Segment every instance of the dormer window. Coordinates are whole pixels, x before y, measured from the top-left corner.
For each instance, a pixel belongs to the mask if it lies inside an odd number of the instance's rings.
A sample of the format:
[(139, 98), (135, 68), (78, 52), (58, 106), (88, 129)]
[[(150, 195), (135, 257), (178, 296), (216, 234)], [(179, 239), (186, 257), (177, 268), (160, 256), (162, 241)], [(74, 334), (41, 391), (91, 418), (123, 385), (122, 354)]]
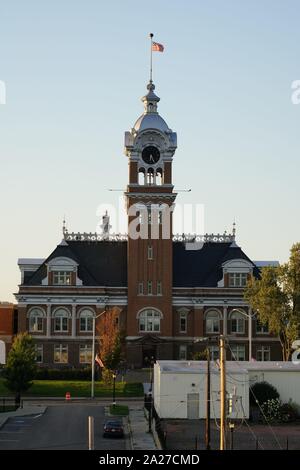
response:
[(229, 273), (229, 287), (245, 287), (247, 283), (247, 273)]
[(78, 269), (79, 265), (76, 261), (70, 258), (64, 257), (58, 257), (52, 259), (46, 264), (47, 268), (47, 276), (42, 282), (43, 285), (64, 286), (81, 286), (82, 282), (78, 275)]
[(65, 285), (65, 286), (73, 284), (72, 283), (72, 272), (62, 271), (54, 271), (53, 274), (53, 285)]

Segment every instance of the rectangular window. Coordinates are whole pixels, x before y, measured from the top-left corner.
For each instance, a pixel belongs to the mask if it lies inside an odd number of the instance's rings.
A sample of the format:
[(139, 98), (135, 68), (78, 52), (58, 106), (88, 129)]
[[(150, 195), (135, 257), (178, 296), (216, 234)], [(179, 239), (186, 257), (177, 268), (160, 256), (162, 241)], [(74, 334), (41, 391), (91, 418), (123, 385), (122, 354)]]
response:
[(256, 319), (256, 333), (259, 334), (265, 334), (269, 333), (268, 325), (264, 325), (260, 323), (258, 319)]
[(92, 347), (91, 345), (83, 344), (85, 345), (80, 345), (80, 347), (79, 362), (82, 364), (91, 364), (92, 360)]
[(144, 293), (144, 286), (143, 282), (139, 282), (138, 285), (138, 295), (143, 295)]
[(152, 246), (148, 246), (148, 260), (153, 260), (153, 248)]
[(187, 316), (185, 312), (181, 312), (180, 315), (180, 333), (186, 333), (187, 329)]
[(229, 287), (245, 287), (247, 283), (247, 273), (229, 273)]
[(179, 348), (179, 360), (186, 360), (187, 358), (187, 346), (185, 345), (180, 345)]
[(56, 317), (54, 321), (54, 328), (55, 332), (67, 332), (68, 330), (68, 318), (66, 317)]
[(35, 344), (36, 361), (38, 363), (43, 363), (43, 345), (41, 344)]
[(257, 349), (256, 356), (257, 361), (270, 361), (270, 347), (268, 346), (262, 346)]
[(93, 330), (93, 317), (91, 316), (89, 317), (81, 317), (80, 320), (80, 332), (92, 332)]
[(213, 345), (215, 346), (210, 346), (210, 357), (212, 361), (217, 361), (219, 358), (219, 346)]
[(54, 346), (54, 362), (57, 363), (67, 364), (68, 362), (68, 345), (58, 344)]
[(29, 328), (30, 332), (42, 332), (43, 330), (43, 319), (42, 317), (34, 316), (30, 316), (29, 324)]
[(148, 281), (147, 285), (147, 289), (148, 295), (152, 295), (153, 291), (152, 285), (152, 281)]
[(232, 356), (232, 360), (235, 361), (245, 361), (245, 345), (235, 344), (231, 346)]
[(161, 281), (157, 281), (157, 295), (162, 295), (162, 283)]
[(244, 334), (245, 330), (245, 320), (242, 318), (232, 318), (231, 321), (231, 332), (234, 333)]
[(72, 279), (72, 272), (60, 271), (53, 271), (53, 285), (71, 285)]

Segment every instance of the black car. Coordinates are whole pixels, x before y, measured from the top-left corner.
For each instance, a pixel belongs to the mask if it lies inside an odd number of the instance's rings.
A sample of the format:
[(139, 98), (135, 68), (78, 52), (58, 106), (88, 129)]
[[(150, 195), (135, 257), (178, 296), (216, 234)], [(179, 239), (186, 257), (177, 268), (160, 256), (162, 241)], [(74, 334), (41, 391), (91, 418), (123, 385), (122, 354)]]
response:
[(121, 420), (109, 420), (105, 422), (103, 430), (103, 437), (124, 437), (124, 429), (123, 424)]

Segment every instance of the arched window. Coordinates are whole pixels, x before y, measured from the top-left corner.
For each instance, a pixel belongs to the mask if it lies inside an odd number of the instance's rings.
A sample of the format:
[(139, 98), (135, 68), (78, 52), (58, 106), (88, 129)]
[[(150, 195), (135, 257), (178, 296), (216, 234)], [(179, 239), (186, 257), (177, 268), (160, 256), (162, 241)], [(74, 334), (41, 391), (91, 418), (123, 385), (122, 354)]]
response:
[(152, 185), (155, 184), (154, 172), (153, 168), (148, 168), (147, 173), (147, 183), (148, 185)]
[(68, 330), (68, 321), (70, 316), (69, 311), (63, 308), (58, 308), (54, 313), (54, 331), (57, 332), (67, 332)]
[(92, 311), (88, 309), (85, 309), (80, 312), (80, 332), (92, 332), (93, 328), (93, 320), (94, 314)]
[(139, 168), (138, 177), (138, 184), (141, 185), (145, 185), (145, 169), (143, 168)]
[(239, 311), (235, 310), (230, 314), (231, 328), (231, 332), (234, 333), (238, 333), (243, 334), (245, 331), (245, 315), (244, 315)]
[(163, 173), (162, 168), (158, 168), (156, 171), (156, 185), (162, 185), (163, 183)]
[(154, 309), (147, 309), (142, 311), (139, 315), (139, 331), (142, 332), (160, 332), (160, 324), (161, 318), (162, 316), (160, 312)]
[(205, 327), (206, 333), (219, 333), (220, 331), (220, 315), (218, 311), (212, 310), (214, 311), (211, 311), (207, 312), (205, 320)]
[(40, 308), (34, 308), (30, 310), (29, 315), (29, 331), (32, 332), (43, 332), (43, 320), (45, 316), (45, 315), (44, 311)]

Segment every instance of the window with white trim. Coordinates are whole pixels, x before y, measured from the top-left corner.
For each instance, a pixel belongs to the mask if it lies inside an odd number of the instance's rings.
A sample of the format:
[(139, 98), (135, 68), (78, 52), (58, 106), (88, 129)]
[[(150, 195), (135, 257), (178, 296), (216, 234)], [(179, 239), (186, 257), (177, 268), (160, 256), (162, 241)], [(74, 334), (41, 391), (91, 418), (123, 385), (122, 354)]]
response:
[(152, 281), (148, 281), (147, 284), (147, 293), (148, 295), (152, 295), (153, 293), (153, 288)]
[(231, 333), (235, 333), (244, 334), (245, 330), (245, 318), (243, 314), (237, 311), (233, 311), (230, 316), (231, 326)]
[(142, 332), (160, 332), (161, 313), (156, 310), (152, 309), (147, 309), (142, 311), (139, 315), (139, 331)]
[(41, 344), (35, 344), (35, 348), (36, 362), (39, 363), (43, 363), (43, 345)]
[(88, 309), (87, 309), (80, 311), (80, 332), (92, 332), (93, 330), (93, 312)]
[(143, 295), (144, 293), (144, 286), (143, 282), (139, 282), (138, 285), (138, 295)]
[(261, 346), (257, 349), (256, 353), (256, 357), (257, 361), (270, 361), (270, 347), (268, 346)]
[(63, 309), (59, 309), (55, 311), (54, 316), (54, 331), (57, 332), (68, 332), (68, 328), (69, 314), (67, 310)]
[(187, 358), (187, 345), (180, 345), (179, 348), (179, 360), (186, 360)]
[(219, 358), (219, 346), (213, 345), (209, 347), (210, 351), (210, 359), (213, 361), (217, 361)]
[(229, 287), (245, 287), (247, 283), (247, 273), (229, 273)]
[(187, 313), (185, 312), (180, 312), (180, 320), (179, 329), (180, 333), (186, 333), (187, 331)]
[(235, 361), (245, 361), (246, 355), (245, 349), (245, 345), (239, 344), (235, 344), (231, 345), (231, 352), (232, 360)]
[(68, 271), (53, 271), (52, 276), (53, 274), (52, 281), (53, 285), (62, 285), (66, 286), (71, 285), (72, 281), (72, 272)]
[(257, 318), (256, 321), (256, 333), (259, 334), (265, 334), (269, 333), (269, 329), (267, 324), (262, 324)]
[(157, 295), (162, 295), (162, 283), (161, 281), (157, 281)]
[(152, 246), (148, 246), (148, 260), (153, 260), (153, 248)]
[(205, 327), (206, 333), (216, 333), (220, 332), (220, 315), (218, 311), (208, 311), (205, 318)]
[(32, 332), (43, 332), (43, 320), (45, 316), (45, 315), (42, 309), (38, 308), (35, 308), (30, 311), (29, 316), (29, 331)]
[(92, 360), (92, 346), (88, 344), (81, 344), (80, 347), (79, 356), (79, 360), (80, 364), (91, 364)]
[(68, 346), (63, 344), (58, 344), (54, 345), (54, 363), (58, 363), (67, 364), (68, 362)]

